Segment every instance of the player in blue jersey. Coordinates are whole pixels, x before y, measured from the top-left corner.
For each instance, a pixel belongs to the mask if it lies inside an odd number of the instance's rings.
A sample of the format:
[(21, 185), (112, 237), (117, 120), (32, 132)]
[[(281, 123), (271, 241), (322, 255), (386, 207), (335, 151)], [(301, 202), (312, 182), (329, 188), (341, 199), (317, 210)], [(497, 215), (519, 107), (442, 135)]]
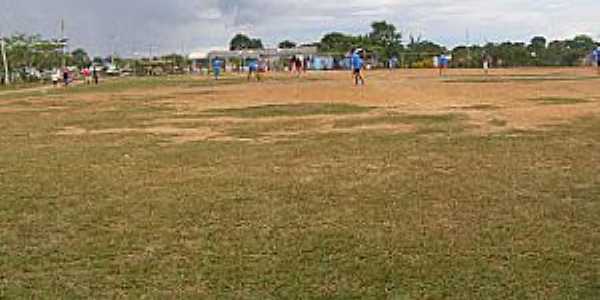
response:
[(439, 75), (442, 76), (443, 76), (443, 70), (448, 68), (449, 66), (450, 61), (450, 57), (446, 55), (440, 55), (438, 59)]
[(249, 82), (253, 74), (256, 77), (257, 81), (260, 81), (259, 68), (259, 63), (257, 59), (254, 59), (250, 61), (248, 66), (249, 66), (248, 76), (247, 78)]
[(362, 56), (361, 58), (361, 54), (364, 52), (360, 49), (356, 49), (358, 50), (353, 49), (351, 53), (350, 61), (351, 67), (353, 71), (353, 75), (355, 83), (355, 85), (359, 85), (359, 83), (364, 86), (365, 82), (365, 81), (362, 75), (362, 70), (364, 66), (364, 62)]
[(215, 80), (219, 80), (221, 74), (221, 70), (223, 65), (223, 61), (221, 59), (217, 58), (214, 58), (212, 62), (212, 69)]
[(592, 54), (593, 56), (594, 62), (596, 63), (597, 69), (598, 74), (600, 74), (600, 47), (599, 47), (595, 49)]

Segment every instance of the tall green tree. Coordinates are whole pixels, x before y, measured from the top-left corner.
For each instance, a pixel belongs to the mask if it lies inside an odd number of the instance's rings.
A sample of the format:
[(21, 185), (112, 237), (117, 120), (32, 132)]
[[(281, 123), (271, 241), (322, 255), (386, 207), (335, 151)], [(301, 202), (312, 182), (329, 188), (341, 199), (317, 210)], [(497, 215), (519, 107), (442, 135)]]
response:
[(63, 54), (62, 49), (62, 45), (56, 41), (52, 40), (44, 40), (38, 35), (33, 35), (17, 34), (6, 39), (6, 49), (8, 61), (9, 72), (12, 74), (18, 74), (17, 80), (38, 80), (31, 75), (35, 73), (29, 71), (38, 70), (48, 70), (62, 66), (62, 61), (67, 59), (71, 56)]
[(539, 66), (543, 65), (547, 55), (547, 39), (542, 36), (533, 37), (528, 48), (532, 56), (533, 65)]
[(537, 36), (532, 38), (530, 45), (532, 49), (533, 50), (538, 51), (546, 48), (547, 40), (545, 37), (541, 36)]
[(254, 38), (251, 38), (246, 35), (240, 33), (240, 34), (235, 35), (232, 39), (230, 43), (230, 50), (234, 50), (255, 49), (264, 49), (263, 45), (262, 40)]
[(249, 48), (252, 41), (249, 37), (243, 34), (236, 34), (232, 39), (230, 43), (230, 50), (238, 50), (247, 49)]
[(91, 61), (87, 53), (84, 49), (80, 48), (78, 48), (71, 53), (71, 61), (72, 63), (80, 68), (83, 68), (87, 66), (91, 63)]
[(281, 42), (280, 42), (278, 46), (281, 49), (289, 49), (294, 48), (298, 45), (296, 43), (288, 40), (286, 40)]
[(451, 52), (452, 56), (452, 64), (457, 67), (464, 68), (481, 68), (483, 63), (484, 58), (486, 58), (485, 51), (482, 46), (474, 45), (472, 46), (458, 46), (454, 48)]
[(325, 35), (321, 40), (319, 45), (319, 49), (321, 52), (325, 52), (343, 54), (348, 52), (352, 48), (361, 47), (361, 38), (352, 36), (337, 32), (333, 32)]
[(592, 38), (586, 35), (579, 35), (574, 38), (575, 39), (569, 40), (567, 40), (567, 45), (571, 48), (578, 51), (584, 51), (582, 52), (592, 51), (596, 46), (596, 44)]
[(371, 24), (372, 31), (368, 36), (370, 40), (372, 50), (376, 51), (379, 56), (383, 58), (387, 59), (391, 57), (396, 56), (401, 52), (403, 48), (402, 43), (402, 37), (401, 33), (399, 33), (394, 25), (385, 21), (379, 21)]
[[(452, 51), (454, 65), (462, 67), (481, 67), (483, 60), (490, 60), (493, 66), (507, 67), (541, 65), (554, 66), (574, 66), (582, 64), (597, 44), (591, 37), (584, 35), (579, 35), (571, 39), (549, 42), (542, 36), (534, 36), (529, 44), (519, 42), (489, 43), (483, 46), (457, 46)], [(350, 49), (359, 47), (366, 48), (369, 53), (375, 53), (381, 61), (394, 56), (400, 56), (404, 65), (410, 65), (430, 59), (432, 55), (438, 55), (449, 51), (444, 47), (431, 41), (423, 40), (419, 37), (410, 36), (408, 43), (403, 44), (401, 35), (393, 24), (383, 21), (371, 23), (371, 32), (366, 35), (352, 35), (336, 32), (325, 34), (319, 44), (319, 51), (338, 55), (347, 53)]]
[(410, 35), (409, 41), (410, 41), (406, 48), (407, 48), (408, 55), (404, 63), (410, 66), (411, 65), (425, 61), (430, 62), (433, 55), (439, 55), (447, 52), (446, 48), (438, 44), (431, 41), (422, 40), (420, 36), (416, 37)]
[(251, 39), (249, 50), (250, 49), (264, 49), (264, 47), (261, 39), (255, 38)]
[(99, 65), (103, 65), (104, 63), (104, 59), (101, 57), (99, 56), (97, 56), (93, 58), (92, 62), (95, 64)]
[(172, 53), (174, 54), (167, 55), (160, 58), (164, 60), (172, 62), (174, 66), (182, 70), (183, 69), (189, 66), (190, 62), (186, 57), (178, 54)]

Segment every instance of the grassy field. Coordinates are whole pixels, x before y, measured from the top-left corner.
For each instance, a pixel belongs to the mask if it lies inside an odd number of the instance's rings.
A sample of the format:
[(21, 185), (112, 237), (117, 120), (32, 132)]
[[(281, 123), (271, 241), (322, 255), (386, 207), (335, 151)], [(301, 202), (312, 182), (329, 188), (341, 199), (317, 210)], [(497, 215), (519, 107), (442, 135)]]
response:
[(528, 69), (499, 71), (489, 79), (471, 71), (452, 71), (446, 78), (436, 78), (433, 71), (368, 72), (366, 88), (353, 88), (346, 73), (311, 74), (297, 80), (280, 74), (261, 83), (248, 83), (234, 75), (220, 82), (188, 77), (113, 80), (100, 86), (0, 94), (0, 299), (32, 298), (51, 299), (130, 298), (263, 299), (600, 299), (600, 91), (584, 69)]

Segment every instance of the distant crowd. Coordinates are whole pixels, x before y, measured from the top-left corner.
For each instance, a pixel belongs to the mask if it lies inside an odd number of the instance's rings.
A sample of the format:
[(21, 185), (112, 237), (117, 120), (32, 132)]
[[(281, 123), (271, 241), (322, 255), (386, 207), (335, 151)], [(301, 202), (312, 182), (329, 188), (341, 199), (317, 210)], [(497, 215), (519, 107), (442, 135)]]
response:
[[(66, 67), (61, 69), (56, 70), (54, 74), (51, 75), (52, 82), (55, 87), (59, 86), (59, 83), (66, 87), (74, 81), (77, 74), (76, 71)], [(83, 77), (84, 84), (89, 85), (93, 84), (97, 85), (99, 84), (100, 70), (95, 65), (90, 67), (86, 67), (79, 71), (79, 75)]]
[[(365, 67), (365, 51), (359, 48), (350, 50), (347, 56), (352, 72), (355, 85), (364, 85), (365, 81), (363, 75), (363, 70)], [(307, 72), (311, 67), (311, 60), (309, 56), (293, 55), (287, 62), (286, 70), (298, 77)], [(265, 61), (259, 57), (244, 60), (248, 72), (247, 78), (249, 82), (254, 77), (257, 81), (261, 81), (260, 73), (269, 71), (269, 67)], [(211, 59), (210, 64), (211, 70), (215, 80), (219, 80), (220, 78), (226, 63), (224, 58), (219, 57), (215, 57)]]

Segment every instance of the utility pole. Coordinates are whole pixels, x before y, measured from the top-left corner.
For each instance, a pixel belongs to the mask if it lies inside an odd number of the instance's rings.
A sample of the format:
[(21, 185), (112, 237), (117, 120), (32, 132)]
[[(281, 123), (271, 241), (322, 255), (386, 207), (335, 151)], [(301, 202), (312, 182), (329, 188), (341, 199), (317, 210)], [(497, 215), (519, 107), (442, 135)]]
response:
[(155, 46), (151, 44), (148, 46), (149, 52), (149, 59), (151, 62), (152, 58), (152, 51), (154, 47)]
[(65, 25), (64, 18), (61, 18), (61, 24), (60, 22), (61, 30), (61, 38), (62, 56), (62, 67), (63, 69), (66, 68), (66, 56), (65, 52), (66, 42), (64, 31), (65, 31)]
[(159, 46), (155, 44), (150, 44), (146, 47), (148, 47), (149, 55), (149, 59), (150, 61), (153, 60), (153, 50), (156, 49), (158, 54), (160, 51)]
[(8, 63), (6, 51), (6, 47), (5, 40), (4, 36), (0, 35), (1, 40), (0, 41), (0, 46), (3, 60), (4, 70), (4, 74), (5, 78), (4, 79), (5, 85), (11, 84), (10, 83), (10, 79), (8, 71)]
[(111, 65), (115, 66), (114, 65), (115, 63), (115, 59), (117, 48), (117, 44), (119, 40), (119, 36), (117, 35), (112, 35), (111, 38), (111, 46), (110, 44), (111, 50)]
[(466, 30), (466, 34), (467, 52), (467, 61), (468, 67), (470, 67), (471, 61), (471, 57), (470, 40), (470, 35), (468, 27)]

